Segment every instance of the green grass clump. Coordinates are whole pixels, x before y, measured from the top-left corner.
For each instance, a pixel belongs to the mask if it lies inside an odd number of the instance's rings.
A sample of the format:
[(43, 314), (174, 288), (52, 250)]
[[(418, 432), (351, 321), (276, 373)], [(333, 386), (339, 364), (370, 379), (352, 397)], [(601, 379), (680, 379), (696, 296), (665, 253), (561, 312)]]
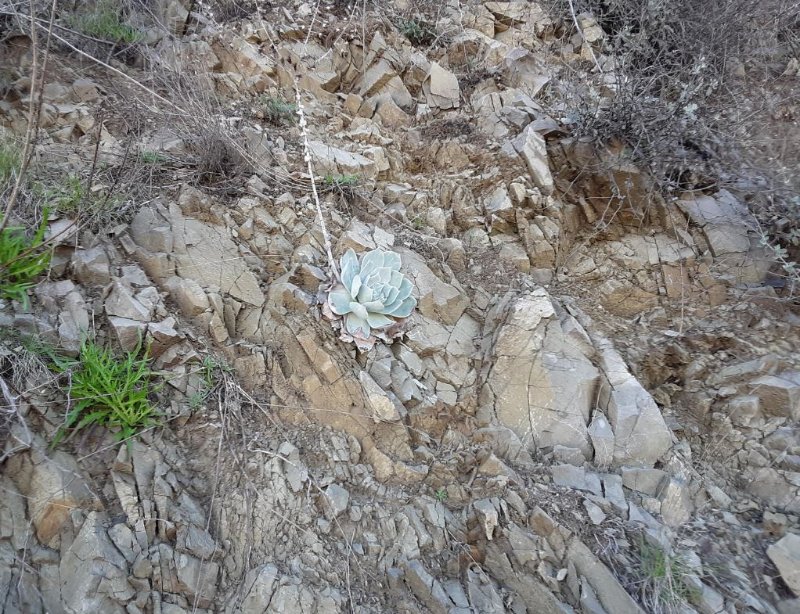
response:
[(289, 103), (277, 98), (269, 97), (265, 97), (261, 99), (264, 106), (264, 119), (275, 125), (294, 124), (296, 119), (297, 109), (297, 105), (293, 103)]
[(87, 35), (106, 41), (130, 45), (142, 40), (143, 35), (139, 30), (123, 22), (121, 7), (117, 5), (111, 0), (105, 0), (96, 3), (94, 9), (82, 14), (75, 15), (69, 20), (72, 27)]
[(79, 177), (75, 175), (67, 175), (61, 183), (47, 187), (37, 184), (34, 189), (40, 195), (47, 201), (49, 206), (54, 210), (66, 214), (74, 214), (80, 211), (85, 197), (85, 188)]
[(223, 359), (219, 359), (211, 355), (207, 355), (204, 359), (199, 370), (202, 380), (202, 384), (201, 389), (189, 397), (189, 405), (190, 409), (195, 410), (200, 408), (209, 396), (218, 386), (220, 382), (225, 375), (231, 373), (232, 369)]
[(8, 184), (9, 184), (16, 174), (20, 166), (20, 154), (18, 149), (13, 143), (5, 141), (0, 141), (0, 189), (4, 188)]
[(18, 301), (27, 307), (28, 303), (27, 291), (35, 284), (35, 279), (48, 268), (51, 256), (51, 251), (45, 247), (44, 235), (47, 228), (47, 212), (45, 211), (41, 222), (35, 233), (30, 237), (23, 227), (7, 227), (0, 232), (0, 297)]
[(685, 580), (692, 571), (681, 557), (671, 555), (657, 546), (648, 543), (641, 537), (639, 545), (640, 571), (643, 601), (651, 607), (653, 612), (663, 612), (676, 610), (694, 596), (692, 591)]
[(415, 19), (409, 19), (400, 22), (399, 27), (400, 32), (404, 36), (415, 46), (431, 45), (436, 38), (436, 31), (434, 26), (427, 22)]
[(85, 340), (81, 345), (78, 359), (57, 359), (56, 368), (62, 372), (69, 371), (71, 375), (69, 393), (72, 404), (64, 422), (55, 435), (52, 445), (57, 445), (70, 429), (73, 434), (90, 425), (100, 425), (114, 432), (115, 441), (127, 440), (147, 428), (158, 424), (160, 415), (149, 401), (149, 396), (154, 390), (153, 383), (156, 376), (150, 367), (150, 361), (147, 350), (140, 358), (140, 347), (119, 357), (113, 350), (99, 346), (94, 340)]
[(360, 178), (356, 175), (349, 174), (339, 175), (328, 173), (323, 177), (323, 183), (328, 187), (334, 188), (355, 187), (360, 183)]
[(139, 157), (142, 162), (149, 165), (160, 165), (164, 164), (168, 162), (168, 158), (161, 153), (156, 151), (145, 150), (140, 152)]

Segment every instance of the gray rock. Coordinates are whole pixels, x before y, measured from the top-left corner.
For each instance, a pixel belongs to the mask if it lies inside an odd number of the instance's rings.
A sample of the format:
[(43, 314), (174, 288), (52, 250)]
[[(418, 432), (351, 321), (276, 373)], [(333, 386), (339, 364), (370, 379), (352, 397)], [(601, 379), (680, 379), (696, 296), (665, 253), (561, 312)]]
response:
[(604, 498), (608, 500), (618, 511), (624, 514), (628, 511), (628, 503), (625, 497), (621, 476), (614, 474), (606, 474), (602, 476), (602, 481), (604, 493)]
[(660, 469), (631, 467), (621, 467), (623, 485), (632, 490), (651, 496), (656, 496), (662, 483), (668, 474)]
[(441, 66), (436, 62), (431, 62), (429, 72), (423, 84), (423, 91), (426, 97), (426, 101), (429, 107), (436, 108), (444, 110), (458, 108), (460, 105), (460, 87), (457, 77), (452, 73)]
[(567, 552), (568, 559), (575, 567), (576, 571), (588, 581), (601, 604), (607, 612), (617, 614), (645, 614), (611, 572), (579, 539), (573, 538)]
[(491, 541), (493, 539), (494, 529), (499, 525), (499, 514), (497, 508), (493, 500), (488, 499), (481, 499), (473, 503), (473, 508), (480, 521), (487, 539)]
[(374, 161), (358, 153), (353, 153), (327, 144), (320, 141), (313, 140), (308, 142), (309, 149), (319, 171), (323, 173), (330, 173), (336, 175), (354, 175), (360, 178), (369, 179), (376, 178), (378, 171)]
[(292, 491), (296, 493), (300, 492), (303, 488), (303, 484), (308, 480), (308, 471), (306, 467), (300, 459), (299, 450), (289, 442), (283, 442), (277, 451), (282, 456), (284, 475)]
[(688, 521), (691, 517), (694, 507), (687, 485), (681, 480), (677, 478), (671, 478), (662, 488), (659, 494), (659, 498), (661, 501), (661, 514), (664, 521), (669, 527), (677, 527)]
[[(400, 420), (405, 412), (403, 407), (392, 398), (390, 397), (390, 393), (385, 392), (375, 381), (369, 374), (364, 371), (359, 371), (359, 379), (366, 402), (365, 405), (372, 413), (373, 418), (377, 421), (383, 421), (394, 422)], [(400, 410), (404, 410), (402, 415)]]
[(415, 560), (405, 563), (404, 568), (405, 573), (404, 579), (410, 590), (421, 602), (427, 606), (428, 611), (440, 614), (448, 614), (455, 604), (451, 600), (439, 581), (428, 572), (420, 561)]
[(767, 549), (767, 555), (777, 568), (783, 580), (786, 584), (796, 595), (800, 596), (800, 536), (790, 533), (785, 536)]
[(280, 577), (277, 567), (271, 564), (267, 564), (250, 570), (242, 583), (241, 593), (243, 596), (240, 601), (235, 601), (225, 609), (226, 614), (233, 614), (264, 613), (268, 611)]
[(764, 413), (770, 416), (787, 417), (793, 420), (800, 420), (800, 371), (787, 371), (779, 374), (762, 376), (750, 382), (749, 387), (752, 395), (756, 396), (760, 401), (760, 406)]
[(206, 560), (211, 559), (217, 550), (217, 546), (214, 540), (208, 532), (204, 529), (195, 525), (189, 525), (182, 525), (178, 528), (176, 542), (176, 550), (180, 551), (187, 552), (201, 559)]
[(469, 299), (462, 290), (438, 278), (419, 255), (405, 248), (394, 249), (401, 255), (403, 265), (401, 270), (415, 285), (414, 295), (418, 297), (418, 311), (425, 316), (446, 325), (455, 325), (469, 304)]
[(546, 195), (552, 194), (554, 190), (554, 182), (549, 167), (546, 144), (544, 139), (532, 126), (528, 126), (520, 135), (511, 141), (511, 147), (523, 160), (526, 164), (532, 180), (537, 187)]
[(332, 519), (337, 517), (342, 513), (348, 509), (350, 495), (347, 490), (336, 484), (331, 484), (325, 489), (324, 496), (325, 507), (328, 517)]
[(672, 446), (672, 435), (665, 422), (658, 407), (652, 397), (629, 372), (621, 356), (606, 341), (606, 346), (602, 348), (600, 357), (601, 367), (608, 385), (601, 387), (600, 402), (607, 412), (615, 437), (614, 464), (651, 467)]
[(201, 314), (211, 307), (207, 295), (199, 284), (194, 279), (183, 279), (179, 277), (172, 277), (165, 282), (166, 287), (184, 315), (188, 317), (194, 317)]
[(553, 477), (553, 482), (557, 485), (575, 489), (589, 491), (599, 496), (602, 496), (602, 489), (599, 477), (595, 474), (586, 472), (584, 468), (568, 464), (554, 465), (551, 469)]
[(93, 509), (99, 507), (99, 501), (95, 496), (73, 457), (61, 451), (56, 451), (49, 457), (37, 454), (32, 455), (34, 464), (28, 481), (22, 485), (22, 493), (27, 496), (28, 514), (34, 525), (38, 539), (42, 544), (49, 545), (56, 539), (63, 527), (69, 520), (71, 510), (76, 508)]
[(602, 523), (605, 519), (606, 515), (599, 506), (596, 505), (587, 499), (583, 501), (584, 508), (585, 507), (590, 519), (594, 525), (598, 525)]
[(122, 317), (113, 316), (109, 316), (108, 321), (120, 346), (123, 351), (132, 351), (143, 341), (144, 333), (146, 329), (146, 323), (139, 321)]
[(134, 296), (130, 289), (120, 280), (114, 280), (112, 287), (111, 292), (105, 301), (105, 310), (107, 315), (120, 317), (141, 322), (149, 322), (152, 315), (152, 309), (144, 305), (138, 300)]
[(111, 614), (124, 614), (125, 608), (120, 604), (135, 597), (135, 591), (127, 581), (127, 564), (125, 559), (114, 546), (105, 531), (104, 524), (107, 520), (103, 513), (90, 512), (74, 541), (62, 556), (59, 567), (61, 598), (64, 608), (68, 611), (78, 614), (93, 614), (99, 612), (107, 612)]
[(109, 259), (103, 247), (97, 246), (86, 250), (78, 249), (73, 254), (71, 261), (72, 268), (76, 278), (81, 284), (88, 285), (107, 285), (111, 280)]

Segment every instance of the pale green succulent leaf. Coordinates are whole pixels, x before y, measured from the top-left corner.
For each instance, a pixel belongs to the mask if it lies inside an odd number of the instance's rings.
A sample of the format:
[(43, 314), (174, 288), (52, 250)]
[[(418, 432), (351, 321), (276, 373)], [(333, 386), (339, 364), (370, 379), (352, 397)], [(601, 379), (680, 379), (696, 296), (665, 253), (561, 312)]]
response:
[(368, 311), (364, 305), (354, 301), (349, 304), (350, 311), (358, 317), (358, 318), (366, 320), (368, 315)]
[(359, 273), (360, 267), (357, 256), (354, 250), (351, 248), (345, 252), (340, 261), (341, 267), (341, 280), (345, 287), (350, 288), (353, 281), (353, 277)]
[(378, 313), (369, 313), (367, 320), (370, 327), (377, 329), (386, 327), (392, 324), (395, 321), (385, 315)]
[(376, 270), (383, 267), (383, 252), (379, 250), (373, 250), (364, 255), (361, 261), (361, 270), (362, 278), (367, 278)]
[(338, 286), (328, 294), (328, 300), (331, 310), (338, 315), (344, 315), (351, 312), (350, 305), (352, 298), (348, 291), (343, 286)]
[(358, 302), (362, 303), (366, 303), (372, 301), (374, 297), (374, 293), (372, 288), (367, 285), (362, 285), (357, 295)]
[(399, 272), (401, 265), (401, 259), (400, 255), (395, 252), (384, 252), (383, 265), (384, 267), (389, 269), (390, 271)]
[(392, 310), (391, 315), (398, 318), (404, 318), (409, 316), (415, 307), (417, 303), (415, 298), (409, 296), (397, 307)]
[(348, 333), (352, 335), (357, 335), (365, 337), (369, 337), (370, 333), (371, 333), (370, 326), (366, 319), (363, 319), (352, 313), (345, 315), (345, 328)]
[(401, 256), (393, 251), (373, 250), (362, 255), (360, 260), (353, 250), (349, 249), (341, 258), (341, 285), (336, 286), (329, 294), (328, 302), (332, 311), (336, 314), (344, 316), (344, 330), (352, 336), (365, 339), (370, 337), (372, 329), (383, 329), (392, 325), (396, 320), (408, 317), (418, 303), (412, 295), (413, 285), (400, 271), (401, 265)]
[(359, 291), (363, 284), (360, 274), (356, 274), (352, 279), (351, 285), (348, 286), (351, 296), (355, 297), (358, 295)]

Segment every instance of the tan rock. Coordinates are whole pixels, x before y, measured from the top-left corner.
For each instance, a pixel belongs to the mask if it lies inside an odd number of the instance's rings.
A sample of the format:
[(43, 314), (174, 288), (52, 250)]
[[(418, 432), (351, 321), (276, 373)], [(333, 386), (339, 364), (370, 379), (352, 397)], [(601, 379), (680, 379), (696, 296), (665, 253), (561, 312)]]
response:
[(415, 296), (418, 296), (418, 310), (426, 317), (451, 325), (455, 324), (469, 304), (469, 299), (463, 291), (445, 282), (438, 278), (419, 255), (405, 248), (396, 248), (402, 259), (402, 270), (415, 284)]
[(542, 136), (537, 133), (533, 127), (529, 126), (516, 138), (510, 142), (512, 148), (524, 161), (529, 171), (531, 178), (536, 186), (546, 195), (552, 194), (554, 190), (554, 182), (549, 167), (546, 144)]
[(600, 388), (600, 406), (605, 410), (614, 431), (615, 442), (614, 457), (614, 464), (618, 466), (625, 465), (651, 467), (672, 446), (672, 435), (663, 418), (660, 411), (653, 398), (628, 370), (624, 361), (617, 351), (607, 342), (607, 346), (600, 349), (600, 366), (604, 376), (605, 383)]
[(371, 179), (375, 177), (378, 171), (374, 161), (358, 153), (353, 153), (312, 139), (309, 143), (309, 150), (317, 166), (317, 171), (323, 174), (330, 173), (342, 175), (355, 175), (361, 178)]
[(81, 471), (73, 457), (63, 452), (57, 451), (49, 456), (35, 456), (30, 482), (24, 486), (23, 491), (27, 496), (28, 512), (36, 531), (37, 537), (42, 544), (51, 545), (69, 518), (71, 510), (78, 508), (90, 510), (99, 508), (100, 503), (83, 477)]
[(787, 371), (773, 375), (765, 375), (755, 379), (748, 384), (752, 394), (760, 400), (760, 408), (766, 415), (787, 417), (793, 420), (800, 420), (800, 371)]
[(152, 314), (152, 310), (135, 298), (132, 292), (125, 284), (118, 280), (113, 283), (111, 292), (105, 302), (105, 311), (110, 316), (116, 316), (142, 322), (148, 322), (151, 318)]
[(423, 84), (423, 89), (428, 106), (444, 110), (458, 108), (460, 105), (460, 89), (457, 77), (454, 74), (440, 66), (437, 62), (432, 62), (428, 74)]
[(185, 279), (178, 277), (172, 277), (165, 282), (165, 286), (169, 291), (173, 299), (177, 302), (180, 309), (183, 314), (188, 317), (194, 317), (199, 315), (211, 307), (207, 295), (199, 284), (194, 279)]
[(549, 295), (543, 290), (538, 290), (512, 300), (506, 304), (507, 312), (493, 334), (486, 363), (491, 365), (484, 381), (494, 400), (494, 407), (498, 420), (517, 434), (525, 444), (546, 448), (558, 445), (580, 449), (588, 460), (591, 456), (587, 427), (599, 377), (597, 369), (568, 339), (561, 328)]

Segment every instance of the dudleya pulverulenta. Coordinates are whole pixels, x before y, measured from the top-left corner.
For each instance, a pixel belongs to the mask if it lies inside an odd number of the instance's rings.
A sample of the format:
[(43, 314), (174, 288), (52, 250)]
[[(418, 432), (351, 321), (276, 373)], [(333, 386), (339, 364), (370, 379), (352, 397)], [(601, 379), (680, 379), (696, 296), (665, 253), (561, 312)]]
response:
[(400, 255), (390, 251), (374, 250), (363, 255), (360, 262), (355, 252), (350, 248), (340, 259), (341, 273), (341, 283), (336, 283), (328, 294), (327, 305), (332, 315), (343, 318), (342, 339), (355, 341), (359, 348), (368, 349), (373, 346), (377, 336), (387, 341), (395, 335), (386, 333), (397, 326), (411, 314), (417, 303), (412, 294), (413, 285), (400, 271), (401, 261)]

